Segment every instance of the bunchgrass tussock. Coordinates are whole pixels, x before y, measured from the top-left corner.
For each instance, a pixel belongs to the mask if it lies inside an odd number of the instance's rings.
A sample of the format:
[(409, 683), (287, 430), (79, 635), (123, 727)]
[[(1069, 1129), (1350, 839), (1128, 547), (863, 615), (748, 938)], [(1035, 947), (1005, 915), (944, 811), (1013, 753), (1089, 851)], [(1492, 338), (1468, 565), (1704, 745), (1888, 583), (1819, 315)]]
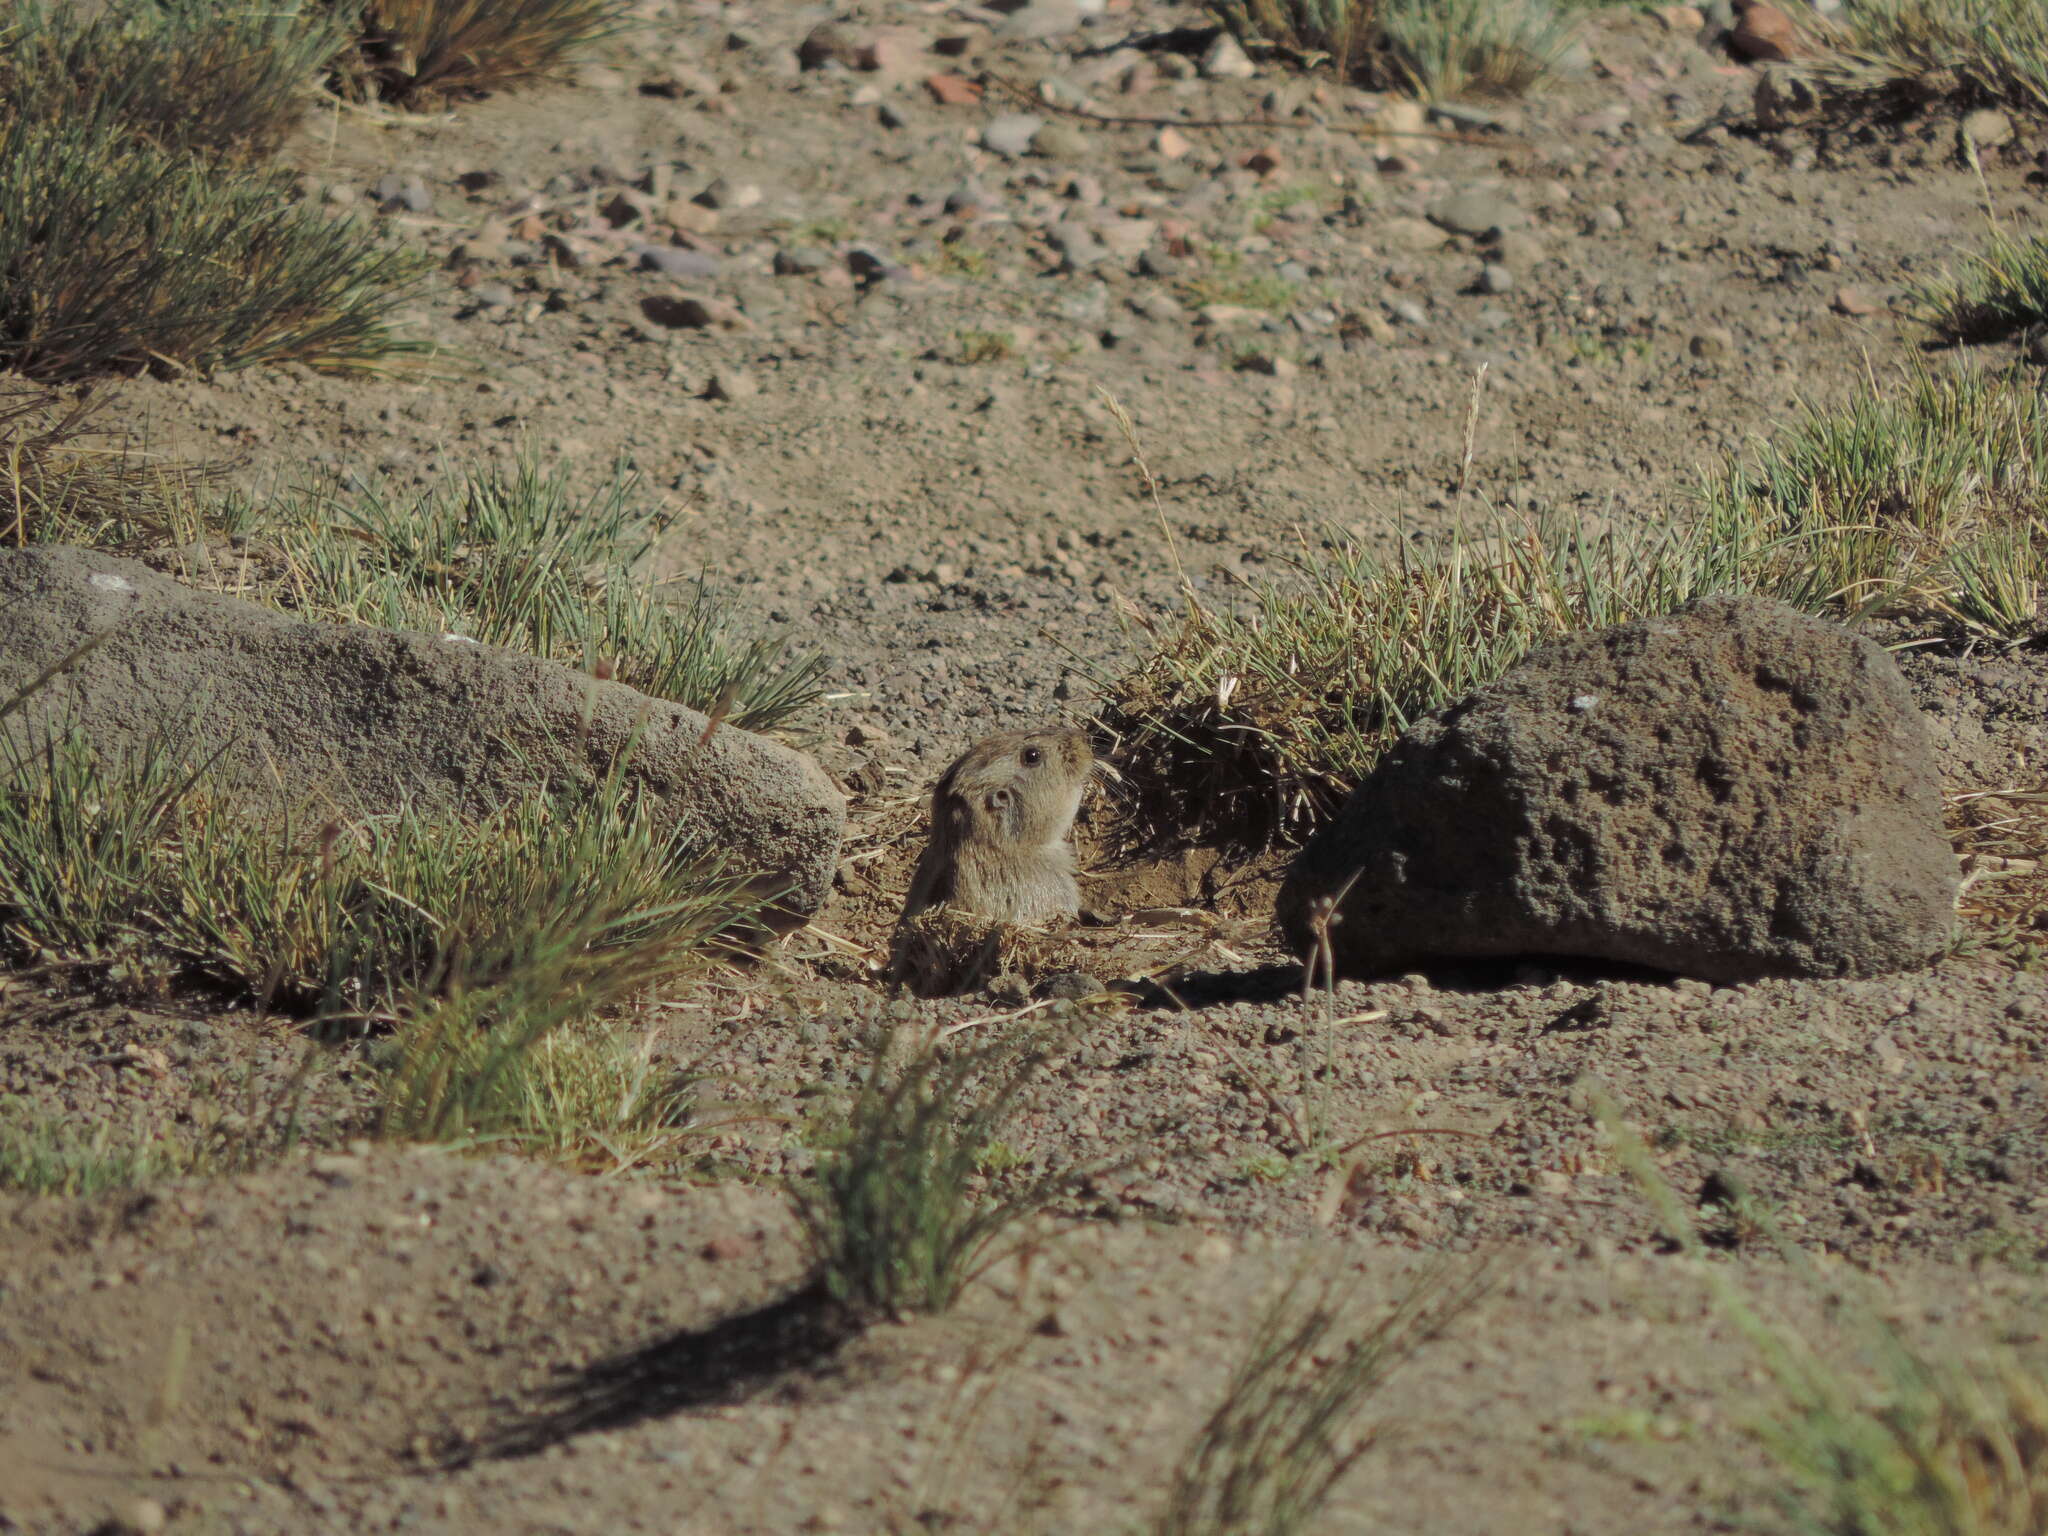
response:
[(2001, 340), (2022, 333), (2048, 330), (2048, 238), (2037, 236), (2022, 238), (1996, 230), (1982, 250), (1965, 254), (1958, 269), (1913, 293), (1908, 306), (1946, 341), (1975, 343)]
[(414, 105), (438, 96), (471, 96), (558, 74), (577, 54), (623, 28), (629, 9), (624, 0), (370, 0), (362, 12), (360, 46), (341, 68), (341, 83), (359, 93)]
[(1426, 1274), (1390, 1313), (1373, 1320), (1344, 1285), (1297, 1276), (1258, 1318), (1253, 1337), (1220, 1402), (1175, 1467), (1166, 1514), (1154, 1528), (1158, 1536), (1289, 1536), (1319, 1528), (1317, 1517), (1342, 1480), (1374, 1446), (1375, 1431), (1360, 1421), (1373, 1395), (1402, 1363), (1437, 1337), (1484, 1293), (1484, 1270), (1477, 1266), (1461, 1274), (1444, 1267)]
[(0, 385), (0, 548), (37, 543), (63, 543), (95, 548), (128, 548), (150, 543), (185, 544), (199, 538), (203, 525), (201, 493), (218, 475), (209, 468), (154, 459), (117, 440), (98, 424), (104, 399), (67, 400), (53, 391), (18, 383)]
[(299, 204), (288, 176), (225, 168), (158, 148), (108, 120), (44, 121), (16, 115), (0, 128), (0, 281), (0, 365), (33, 379), (59, 382), (108, 372), (212, 370), (291, 360), (333, 371), (370, 371), (422, 353), (424, 345), (401, 336), (391, 314), (427, 271), (425, 256), (379, 245), (357, 223), (327, 220)]
[(2020, 373), (1919, 366), (1889, 381), (1873, 381), (1836, 407), (1816, 407), (1707, 479), (1691, 541), (1720, 572), (1722, 586), (1774, 595), (1808, 610), (1848, 616), (1880, 614), (2006, 641), (2028, 639), (2041, 631), (2040, 590), (2048, 571), (2048, 398)]
[[(1881, 1314), (1875, 1300), (1850, 1294), (1837, 1309), (1848, 1365), (1824, 1358), (1807, 1330), (1766, 1316), (1749, 1300), (1725, 1265), (1712, 1262), (1704, 1240), (1641, 1141), (1608, 1107), (1601, 1114), (1622, 1161), (1645, 1192), (1665, 1232), (1694, 1259), (1719, 1312), (1746, 1338), (1774, 1393), (1752, 1431), (1776, 1470), (1769, 1496), (1780, 1517), (1772, 1528), (1808, 1536), (2035, 1536), (2048, 1527), (2048, 1362), (2006, 1343), (1936, 1351), (1916, 1344)], [(1834, 1288), (1777, 1231), (1769, 1231), (1793, 1266), (1806, 1274), (1815, 1293)]]
[(1112, 830), (1129, 846), (1188, 839), (1247, 850), (1300, 839), (1327, 817), (1416, 718), (1494, 680), (1533, 646), (1566, 633), (1663, 613), (1710, 593), (1755, 593), (1852, 623), (1882, 616), (1932, 637), (2005, 644), (2039, 637), (2048, 582), (2048, 399), (2019, 374), (1916, 366), (1890, 382), (1873, 381), (1839, 406), (1808, 408), (1796, 422), (1705, 476), (1688, 519), (1669, 531), (1588, 530), (1572, 518), (1491, 513), (1383, 556), (1342, 532), (1303, 547), (1292, 577), (1220, 597), (1184, 590), (1181, 614), (1166, 622), (1137, 617), (1149, 654), (1105, 689), (1099, 721), (1118, 740), (1124, 785)]
[(935, 1042), (909, 1042), (893, 1032), (883, 1032), (843, 1121), (824, 1130), (811, 1172), (797, 1179), (792, 1190), (820, 1275), (837, 1300), (863, 1314), (881, 1315), (902, 1311), (944, 1311), (979, 1273), (1003, 1256), (1005, 1239), (1096, 1171), (1057, 1168), (1037, 1174), (987, 1172), (984, 1162), (1060, 1047), (1058, 1035), (1004, 1036), (986, 1044), (946, 1049)]
[(1274, 47), (1307, 64), (1328, 64), (1339, 76), (1378, 88), (1401, 89), (1429, 99), (1520, 94), (1537, 85), (1556, 68), (1574, 42), (1577, 27), (1569, 5), (1553, 0), (1209, 0), (1211, 13), (1251, 47)]
[(14, 959), (66, 965), (138, 988), (168, 974), (305, 1011), (332, 1030), (389, 1026), (429, 1001), (517, 986), (593, 1011), (628, 991), (699, 968), (759, 908), (760, 894), (687, 847), (622, 774), (607, 775), (593, 791), (534, 796), (474, 822), (401, 807), (381, 816), (315, 821), (253, 815), (245, 797), (219, 784), (182, 738), (161, 733), (137, 751), (108, 757), (55, 721), (23, 719), (0, 738), (0, 944)]
[(1342, 533), (1302, 552), (1293, 581), (1249, 587), (1233, 605), (1187, 593), (1179, 620), (1151, 631), (1151, 655), (1107, 689), (1100, 722), (1116, 739), (1125, 788), (1116, 809), (1124, 839), (1134, 845), (1178, 837), (1249, 847), (1297, 840), (1335, 809), (1380, 756), (1417, 717), (1495, 678), (1536, 643), (1575, 629), (1601, 626), (1672, 608), (1698, 591), (1698, 572), (1663, 541), (1586, 532), (1566, 519), (1505, 517), (1382, 557)]
[(787, 723), (816, 701), (824, 663), (815, 653), (796, 654), (770, 636), (743, 637), (728, 607), (701, 579), (673, 589), (637, 573), (661, 533), (660, 523), (636, 506), (634, 480), (622, 471), (588, 498), (575, 495), (563, 475), (543, 473), (529, 460), (511, 468), (450, 479), (414, 496), (374, 488), (310, 499), (281, 515), (275, 531), (291, 571), (285, 595), (311, 616), (403, 629), (449, 632), (572, 664), (721, 718), (740, 729), (762, 731)]
[(326, 71), (353, 35), (352, 7), (310, 0), (217, 4), (193, 0), (118, 0), (102, 9), (52, 5), (36, 0), (11, 0), (0, 7), (0, 96), (13, 114), (46, 123), (108, 122), (163, 149), (216, 157), (255, 157), (271, 153), (299, 120)]
[[(515, 967), (482, 987), (457, 986), (405, 1009), (373, 1058), (383, 1070), (375, 1131), (388, 1138), (477, 1147), (506, 1147), (607, 1174), (671, 1159), (698, 1130), (695, 1083), (657, 1054), (652, 1040), (618, 1012), (678, 973), (677, 958), (664, 938), (650, 937), (619, 946), (595, 922), (569, 924), (541, 935), (540, 944)], [(602, 962), (593, 965), (571, 949), (602, 944)]]
[(1867, 114), (1899, 115), (1938, 105), (1959, 109), (1995, 103), (2028, 114), (2048, 114), (2048, 12), (2034, 0), (1863, 0), (1841, 9), (1824, 29), (1832, 54), (1805, 67), (1835, 106)]

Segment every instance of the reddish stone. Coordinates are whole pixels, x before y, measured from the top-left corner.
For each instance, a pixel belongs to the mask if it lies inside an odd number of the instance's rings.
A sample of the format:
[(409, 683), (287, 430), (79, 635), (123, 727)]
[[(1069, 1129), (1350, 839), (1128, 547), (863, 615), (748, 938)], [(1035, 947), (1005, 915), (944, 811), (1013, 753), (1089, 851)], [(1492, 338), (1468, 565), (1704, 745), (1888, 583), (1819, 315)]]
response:
[(981, 94), (980, 88), (973, 83), (955, 75), (947, 74), (934, 74), (927, 77), (924, 83), (926, 89), (940, 105), (970, 105), (977, 101)]

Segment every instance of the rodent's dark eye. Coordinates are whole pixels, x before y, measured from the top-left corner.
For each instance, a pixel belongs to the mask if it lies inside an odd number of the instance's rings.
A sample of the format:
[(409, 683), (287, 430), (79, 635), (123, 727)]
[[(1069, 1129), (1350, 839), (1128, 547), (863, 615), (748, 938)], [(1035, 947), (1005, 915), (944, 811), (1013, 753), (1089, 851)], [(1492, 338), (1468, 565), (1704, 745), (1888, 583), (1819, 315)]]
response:
[(1042, 750), (1034, 746), (1023, 749), (1021, 759), (1025, 766), (1037, 766), (1042, 760)]

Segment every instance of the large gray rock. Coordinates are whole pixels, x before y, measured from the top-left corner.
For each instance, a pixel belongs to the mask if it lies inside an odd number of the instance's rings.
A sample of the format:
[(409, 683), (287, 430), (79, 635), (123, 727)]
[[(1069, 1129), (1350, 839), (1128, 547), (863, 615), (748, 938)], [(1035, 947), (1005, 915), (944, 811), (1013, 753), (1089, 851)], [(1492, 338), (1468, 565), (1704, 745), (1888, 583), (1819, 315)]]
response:
[(1666, 617), (1569, 637), (1532, 653), (1497, 682), (1417, 723), (1299, 857), (1279, 897), (1280, 921), (1298, 954), (1313, 948), (1317, 913), (1343, 892), (1330, 943), (1340, 970), (1369, 975), (1430, 958), (1549, 954), (1629, 962), (1722, 982), (1776, 975), (1870, 975), (1922, 965), (1943, 947), (1952, 929), (1957, 867), (1943, 829), (1939, 782), (1926, 730), (1892, 661), (1869, 641), (1769, 600), (1715, 598)]
[(199, 744), (255, 796), (334, 803), (351, 812), (386, 811), (401, 801), (472, 811), (491, 809), (543, 783), (587, 782), (629, 748), (627, 770), (696, 842), (781, 891), (788, 922), (809, 915), (827, 895), (844, 830), (845, 803), (819, 768), (798, 752), (723, 725), (701, 744), (706, 716), (560, 664), (445, 637), (302, 621), (245, 602), (188, 588), (136, 563), (74, 548), (0, 549), (0, 700), (89, 640), (100, 640), (0, 729), (31, 730), (52, 719), (71, 722), (108, 750), (130, 748), (165, 727), (194, 726)]

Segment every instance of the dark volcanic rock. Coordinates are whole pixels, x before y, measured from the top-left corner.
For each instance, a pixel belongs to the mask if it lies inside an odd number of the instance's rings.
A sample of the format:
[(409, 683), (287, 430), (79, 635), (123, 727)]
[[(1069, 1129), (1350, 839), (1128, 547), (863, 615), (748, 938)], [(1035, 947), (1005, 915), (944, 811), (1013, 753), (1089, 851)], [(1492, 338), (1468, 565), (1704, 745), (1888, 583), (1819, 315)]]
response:
[(1303, 850), (1279, 897), (1280, 920), (1298, 954), (1312, 948), (1315, 914), (1343, 892), (1330, 940), (1339, 969), (1364, 975), (1431, 958), (1548, 954), (1624, 961), (1724, 982), (1774, 975), (1866, 975), (1920, 966), (1945, 945), (1951, 930), (1957, 869), (1942, 824), (1939, 780), (1924, 725), (1890, 657), (1867, 640), (1768, 600), (1715, 598), (1669, 616), (1567, 638), (1534, 652), (1497, 682), (1422, 721), (1398, 743), (1330, 825)]

